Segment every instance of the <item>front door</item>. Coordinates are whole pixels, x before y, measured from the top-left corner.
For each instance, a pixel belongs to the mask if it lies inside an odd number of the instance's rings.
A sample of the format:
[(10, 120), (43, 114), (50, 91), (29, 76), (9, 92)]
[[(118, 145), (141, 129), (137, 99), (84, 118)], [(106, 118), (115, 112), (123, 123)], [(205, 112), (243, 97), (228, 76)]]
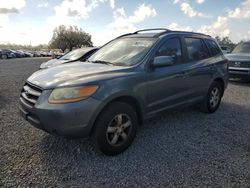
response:
[(159, 56), (172, 56), (174, 60), (173, 65), (165, 67), (152, 67), (150, 72), (148, 72), (147, 79), (148, 77), (147, 86), (147, 114), (150, 115), (155, 113), (175, 106), (184, 102), (188, 98), (186, 98), (189, 94), (190, 90), (189, 89), (189, 84), (185, 78), (185, 71), (188, 65), (183, 62), (182, 49), (181, 44), (181, 40), (177, 37), (175, 38), (169, 39), (162, 44), (156, 52), (153, 58)]

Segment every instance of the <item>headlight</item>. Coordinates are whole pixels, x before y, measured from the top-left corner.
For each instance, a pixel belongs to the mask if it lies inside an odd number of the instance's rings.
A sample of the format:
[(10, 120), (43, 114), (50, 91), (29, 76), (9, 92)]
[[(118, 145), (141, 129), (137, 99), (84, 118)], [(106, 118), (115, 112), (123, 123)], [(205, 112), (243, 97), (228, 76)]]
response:
[(68, 103), (75, 102), (86, 99), (87, 98), (94, 94), (97, 91), (98, 87), (99, 86), (83, 86), (85, 87), (80, 87), (62, 88), (54, 89), (50, 95), (48, 102), (51, 103), (55, 104)]

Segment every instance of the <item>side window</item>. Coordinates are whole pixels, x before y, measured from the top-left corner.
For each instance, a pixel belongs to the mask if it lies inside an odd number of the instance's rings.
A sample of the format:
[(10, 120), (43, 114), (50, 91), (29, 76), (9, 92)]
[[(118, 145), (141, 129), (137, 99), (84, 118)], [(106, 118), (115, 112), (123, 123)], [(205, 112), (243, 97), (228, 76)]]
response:
[(222, 53), (219, 47), (215, 41), (211, 40), (206, 40), (206, 44), (207, 44), (213, 56), (215, 56)]
[(168, 40), (167, 39), (166, 43), (161, 46), (157, 51), (155, 57), (162, 56), (170, 56), (174, 58), (176, 64), (177, 63), (181, 63), (182, 58), (182, 54), (181, 47), (180, 39), (176, 38), (173, 38)]
[(195, 61), (204, 59), (209, 58), (209, 53), (206, 47), (203, 43), (201, 39), (195, 38), (185, 38), (186, 46), (187, 46), (188, 60), (191, 61)]

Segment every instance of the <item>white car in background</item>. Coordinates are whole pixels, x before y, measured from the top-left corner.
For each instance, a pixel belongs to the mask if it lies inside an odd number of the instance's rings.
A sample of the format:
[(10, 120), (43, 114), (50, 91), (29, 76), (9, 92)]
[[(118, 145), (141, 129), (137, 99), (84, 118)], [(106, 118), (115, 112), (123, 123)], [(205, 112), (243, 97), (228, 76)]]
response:
[(60, 57), (53, 59), (50, 60), (40, 65), (40, 69), (43, 69), (52, 67), (67, 63), (69, 63), (77, 61), (85, 61), (94, 53), (98, 50), (98, 48), (92, 47), (84, 47), (86, 48), (81, 48), (70, 51), (64, 55)]
[(229, 60), (229, 73), (230, 77), (245, 78), (249, 79), (250, 77), (250, 41), (248, 42), (243, 42), (237, 45), (235, 49), (233, 50), (231, 54), (227, 54), (225, 57)]
[(231, 51), (229, 47), (225, 46), (221, 46), (222, 52), (225, 54), (229, 54)]

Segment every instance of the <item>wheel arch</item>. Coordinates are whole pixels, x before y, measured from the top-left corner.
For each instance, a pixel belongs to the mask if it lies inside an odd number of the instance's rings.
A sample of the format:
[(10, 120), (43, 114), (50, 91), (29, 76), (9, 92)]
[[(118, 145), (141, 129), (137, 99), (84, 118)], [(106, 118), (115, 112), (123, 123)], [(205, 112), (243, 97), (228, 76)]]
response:
[(123, 102), (128, 104), (132, 106), (135, 110), (137, 114), (138, 118), (139, 124), (142, 124), (143, 123), (145, 114), (144, 109), (142, 103), (137, 97), (130, 95), (117, 95), (113, 97), (104, 102), (100, 109), (96, 113), (91, 123), (91, 127), (90, 136), (93, 132), (95, 127), (95, 124), (99, 116), (111, 103), (116, 102)]
[(224, 94), (225, 87), (225, 83), (223, 79), (224, 78), (218, 77), (216, 77), (213, 81), (213, 82), (217, 82), (221, 85), (222, 89), (222, 94)]

